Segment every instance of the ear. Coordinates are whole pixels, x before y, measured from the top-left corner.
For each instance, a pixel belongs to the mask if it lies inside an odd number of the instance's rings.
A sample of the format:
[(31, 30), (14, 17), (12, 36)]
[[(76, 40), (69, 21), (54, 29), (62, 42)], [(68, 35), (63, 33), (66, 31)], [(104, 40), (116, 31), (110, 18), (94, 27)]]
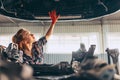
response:
[(23, 44), (25, 44), (25, 45), (31, 42), (30, 41), (29, 39), (25, 39), (27, 40), (23, 40)]
[(22, 47), (26, 47), (26, 46), (28, 43), (28, 41), (24, 40), (21, 42), (22, 46)]

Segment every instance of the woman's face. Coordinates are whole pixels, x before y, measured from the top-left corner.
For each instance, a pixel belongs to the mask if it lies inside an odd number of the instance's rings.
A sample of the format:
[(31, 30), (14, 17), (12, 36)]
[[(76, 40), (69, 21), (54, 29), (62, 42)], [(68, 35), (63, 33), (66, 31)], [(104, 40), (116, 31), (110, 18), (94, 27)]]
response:
[(22, 35), (24, 37), (24, 41), (28, 41), (26, 42), (31, 43), (35, 42), (35, 39), (34, 34), (33, 34), (26, 30)]
[(32, 35), (29, 31), (28, 39), (31, 43), (35, 42), (35, 38), (33, 33)]

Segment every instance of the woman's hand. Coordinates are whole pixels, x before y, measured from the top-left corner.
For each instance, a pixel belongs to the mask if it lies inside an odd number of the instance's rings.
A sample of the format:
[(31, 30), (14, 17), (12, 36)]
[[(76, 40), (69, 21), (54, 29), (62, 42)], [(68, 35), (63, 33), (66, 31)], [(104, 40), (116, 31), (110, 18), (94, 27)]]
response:
[(58, 18), (59, 16), (61, 16), (56, 14), (56, 10), (54, 10), (50, 12), (49, 13), (50, 18), (51, 16), (52, 24), (55, 24), (57, 22)]
[(48, 30), (45, 36), (46, 38), (47, 41), (52, 34), (54, 29), (54, 27), (56, 22), (57, 22), (59, 16), (61, 16), (56, 14), (56, 10), (52, 10), (54, 11), (49, 12), (49, 15), (52, 21), (52, 22), (49, 29)]

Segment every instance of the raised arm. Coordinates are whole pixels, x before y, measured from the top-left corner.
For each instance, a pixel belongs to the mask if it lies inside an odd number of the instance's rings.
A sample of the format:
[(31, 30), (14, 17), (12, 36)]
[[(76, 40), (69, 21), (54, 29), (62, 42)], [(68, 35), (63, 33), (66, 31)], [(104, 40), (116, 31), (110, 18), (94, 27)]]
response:
[(57, 15), (55, 10), (54, 10), (50, 12), (49, 11), (49, 15), (52, 21), (52, 22), (45, 36), (46, 38), (47, 41), (51, 35), (52, 35), (54, 27), (58, 19), (59, 15)]

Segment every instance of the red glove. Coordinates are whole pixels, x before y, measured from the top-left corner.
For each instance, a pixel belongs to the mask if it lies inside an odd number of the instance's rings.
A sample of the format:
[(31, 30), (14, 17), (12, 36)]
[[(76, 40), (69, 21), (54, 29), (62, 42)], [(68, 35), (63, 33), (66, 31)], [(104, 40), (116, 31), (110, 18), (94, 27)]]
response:
[(55, 24), (57, 22), (58, 18), (59, 16), (61, 16), (56, 14), (56, 10), (54, 10), (50, 12), (49, 13), (50, 18), (51, 16), (52, 24)]

